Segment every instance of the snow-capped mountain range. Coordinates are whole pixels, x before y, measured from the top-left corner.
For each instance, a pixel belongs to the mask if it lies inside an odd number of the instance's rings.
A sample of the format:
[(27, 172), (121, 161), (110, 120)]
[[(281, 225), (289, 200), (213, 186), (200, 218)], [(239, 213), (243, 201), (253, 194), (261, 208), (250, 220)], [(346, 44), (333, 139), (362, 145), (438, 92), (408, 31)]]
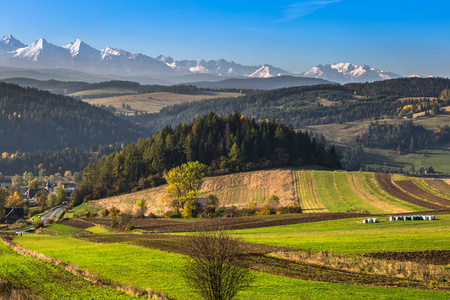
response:
[(375, 68), (372, 68), (366, 65), (357, 65), (349, 63), (338, 63), (336, 64), (318, 65), (312, 68), (308, 71), (302, 75), (306, 77), (311, 77), (325, 79), (330, 81), (342, 83), (353, 82), (371, 82), (373, 81), (400, 78), (405, 77), (396, 73), (381, 71)]
[(157, 78), (167, 78), (192, 76), (202, 74), (203, 78), (208, 75), (215, 80), (222, 80), (219, 78), (267, 78), (280, 76), (313, 77), (341, 83), (382, 80), (387, 79), (403, 77), (397, 74), (378, 70), (365, 65), (361, 66), (348, 63), (343, 63), (328, 65), (319, 65), (302, 74), (294, 74), (287, 71), (267, 64), (258, 66), (247, 66), (223, 59), (207, 61), (202, 59), (196, 60), (175, 60), (171, 57), (160, 55), (156, 59), (143, 54), (134, 54), (121, 49), (108, 47), (99, 51), (78, 39), (67, 45), (59, 46), (52, 44), (42, 38), (27, 46), (9, 34), (0, 39), (0, 66), (6, 67), (32, 69), (69, 69), (97, 75), (125, 78), (135, 76)]

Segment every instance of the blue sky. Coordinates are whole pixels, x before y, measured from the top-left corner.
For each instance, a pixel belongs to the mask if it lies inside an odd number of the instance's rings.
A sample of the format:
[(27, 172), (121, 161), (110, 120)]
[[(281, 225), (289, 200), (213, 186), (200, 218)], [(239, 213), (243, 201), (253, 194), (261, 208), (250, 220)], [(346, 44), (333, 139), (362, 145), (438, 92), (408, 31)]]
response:
[(129, 1), (71, 0), (0, 0), (0, 35), (12, 34), (24, 43), (28, 44), (41, 37), (57, 45), (65, 45), (78, 38), (98, 49), (110, 46), (124, 49), (136, 53), (142, 53), (155, 57), (160, 54), (168, 55), (178, 59), (224, 59), (250, 65), (270, 64), (297, 73), (307, 70), (315, 65), (340, 62), (351, 62), (357, 64), (366, 64), (381, 69), (406, 75), (410, 74), (433, 75), (450, 77), (450, 3), (444, 0), (432, 1), (361, 0), (249, 1), (185, 1), (167, 0)]

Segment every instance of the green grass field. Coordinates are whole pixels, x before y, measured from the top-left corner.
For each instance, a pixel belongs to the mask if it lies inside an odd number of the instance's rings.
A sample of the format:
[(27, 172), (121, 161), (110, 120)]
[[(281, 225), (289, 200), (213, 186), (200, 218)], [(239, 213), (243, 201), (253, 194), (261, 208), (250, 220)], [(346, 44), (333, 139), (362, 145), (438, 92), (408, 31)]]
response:
[(1, 296), (14, 290), (18, 290), (24, 292), (29, 299), (137, 299), (123, 293), (108, 287), (100, 287), (75, 275), (47, 262), (27, 257), (19, 254), (0, 242), (0, 299), (6, 299)]
[[(345, 254), (390, 251), (408, 251), (441, 250), (449, 249), (450, 233), (450, 215), (438, 215), (436, 221), (409, 221), (385, 222), (373, 224), (361, 224), (362, 218), (344, 219), (340, 220), (301, 224), (239, 230), (235, 231), (236, 236), (240, 239), (250, 242), (280, 246), (285, 246), (303, 249), (309, 249), (317, 251), (332, 251)], [(386, 217), (382, 217), (378, 220), (388, 219)]]
[(314, 174), (314, 170), (302, 170), (298, 171), (294, 170), (293, 172), (294, 186), (294, 196), (296, 200), (300, 205), (304, 212), (328, 212), (328, 210), (323, 204), (321, 200), (318, 192), (316, 180)]
[(335, 177), (335, 172), (325, 171), (315, 171), (316, 182), (317, 182), (319, 194), (321, 201), (330, 212), (340, 212), (350, 210), (352, 207), (346, 202), (344, 200), (339, 193), (336, 187), (335, 180), (334, 175)]
[[(31, 249), (76, 265), (104, 278), (112, 279), (119, 283), (144, 288), (150, 288), (181, 300), (188, 299), (200, 299), (197, 295), (193, 294), (186, 286), (180, 275), (183, 256), (176, 254), (131, 245), (119, 244), (97, 244), (61, 236), (30, 235), (17, 238), (16, 242), (26, 248)], [(449, 297), (450, 293), (437, 291), (363, 286), (307, 281), (257, 272), (253, 272), (254, 276), (254, 283), (246, 290), (238, 293), (237, 299), (279, 299), (283, 300), (300, 299), (360, 299), (364, 298), (387, 299), (445, 299)]]

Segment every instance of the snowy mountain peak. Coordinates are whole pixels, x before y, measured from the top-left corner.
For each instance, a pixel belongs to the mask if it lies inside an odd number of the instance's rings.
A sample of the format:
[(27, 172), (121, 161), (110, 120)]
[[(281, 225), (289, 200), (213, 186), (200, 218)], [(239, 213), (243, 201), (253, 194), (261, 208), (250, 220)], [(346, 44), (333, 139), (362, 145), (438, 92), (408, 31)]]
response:
[(272, 74), (271, 71), (272, 66), (268, 65), (264, 65), (259, 68), (259, 69), (252, 73), (249, 77), (264, 78), (268, 78), (278, 76), (282, 75), (280, 73), (276, 74)]
[(18, 48), (22, 48), (26, 46), (21, 42), (15, 38), (11, 35), (7, 35), (0, 38), (0, 48), (4, 49), (8, 51), (13, 51)]
[(389, 72), (381, 71), (375, 68), (372, 68), (366, 65), (357, 65), (346, 62), (347, 63), (341, 63), (322, 65), (324, 64), (318, 65), (312, 68), (303, 75), (306, 77), (311, 77), (323, 79), (341, 83), (354, 82), (358, 82), (373, 81), (397, 78), (403, 77), (401, 75)]
[(69, 44), (62, 47), (70, 51), (71, 56), (74, 57), (82, 55), (93, 56), (99, 56), (100, 51), (90, 46), (79, 39), (76, 39), (76, 40)]
[(162, 55), (160, 55), (155, 59), (157, 60), (167, 64), (168, 65), (172, 64), (174, 63), (174, 59), (172, 57), (168, 56), (167, 57)]

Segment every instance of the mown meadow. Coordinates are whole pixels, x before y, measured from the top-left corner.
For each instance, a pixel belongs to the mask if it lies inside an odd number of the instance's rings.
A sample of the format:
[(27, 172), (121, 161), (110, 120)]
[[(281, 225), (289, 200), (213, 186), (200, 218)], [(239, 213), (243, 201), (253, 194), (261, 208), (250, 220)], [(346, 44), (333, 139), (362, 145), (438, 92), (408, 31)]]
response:
[[(178, 254), (121, 243), (101, 244), (63, 236), (29, 235), (16, 239), (17, 243), (24, 247), (67, 262), (88, 270), (99, 277), (113, 280), (118, 283), (137, 287), (143, 289), (151, 288), (153, 290), (178, 299), (200, 299), (184, 283), (181, 276), (181, 269), (184, 256)], [(297, 279), (260, 272), (253, 272), (254, 282), (250, 287), (239, 293), (237, 299), (327, 299), (359, 299), (369, 297), (380, 299), (399, 299), (403, 298), (414, 299), (444, 299), (450, 296), (448, 292), (442, 291), (424, 290), (353, 285), (311, 281)]]
[[(245, 241), (256, 243), (291, 247), (301, 249), (309, 249), (317, 251), (331, 251), (346, 254), (355, 254), (372, 252), (393, 251), (448, 250), (450, 238), (450, 215), (438, 215), (436, 221), (408, 221), (384, 222), (368, 224), (362, 224), (363, 218), (356, 218), (300, 224), (238, 230), (234, 231), (235, 236)], [(389, 217), (377, 217), (384, 221)]]
[(48, 262), (24, 256), (16, 252), (1, 242), (0, 243), (0, 300), (6, 294), (19, 295), (28, 299), (135, 299), (135, 297), (126, 294), (109, 287), (102, 287), (94, 284), (56, 266)]

